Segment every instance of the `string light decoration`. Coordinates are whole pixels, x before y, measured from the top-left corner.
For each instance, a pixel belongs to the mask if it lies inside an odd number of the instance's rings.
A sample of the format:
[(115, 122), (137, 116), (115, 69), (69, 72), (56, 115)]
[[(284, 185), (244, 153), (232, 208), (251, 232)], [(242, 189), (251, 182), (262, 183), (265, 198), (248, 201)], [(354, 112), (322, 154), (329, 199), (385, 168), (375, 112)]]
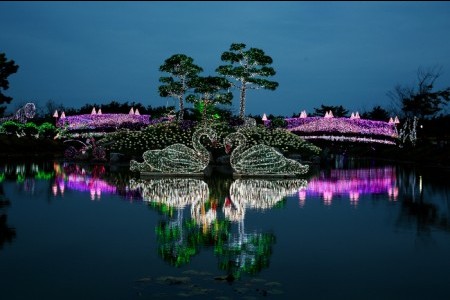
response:
[(405, 144), (408, 139), (414, 147), (415, 146), (417, 139), (417, 127), (418, 119), (419, 118), (415, 117), (411, 120), (412, 119), (407, 119), (400, 130), (399, 134), (402, 144)]
[(360, 118), (358, 113), (353, 114), (353, 118), (339, 118), (333, 117), (331, 111), (324, 117), (309, 117), (289, 118), (285, 119), (287, 123), (286, 129), (296, 134), (305, 139), (320, 139), (342, 141), (364, 142), (373, 143), (395, 144), (396, 140), (399, 136), (394, 122), (373, 121)]
[[(231, 166), (236, 173), (248, 175), (277, 174), (298, 175), (306, 174), (309, 169), (309, 165), (303, 165), (297, 161), (289, 159), (272, 147), (262, 144), (255, 145), (245, 150), (247, 139), (241, 132), (235, 132), (228, 135), (224, 140), (225, 149), (226, 153), (231, 153), (230, 160)], [(231, 152), (231, 148), (235, 148), (235, 149)]]
[(130, 179), (129, 184), (129, 188), (133, 190), (137, 190), (141, 193), (143, 201), (148, 202), (154, 202), (163, 203), (169, 206), (182, 209), (186, 206), (196, 202), (206, 202), (209, 196), (209, 189), (207, 184), (203, 180), (188, 178), (163, 178), (161, 179)]
[(61, 128), (65, 128), (70, 131), (83, 129), (88, 130), (92, 130), (100, 128), (103, 129), (111, 128), (112, 129), (117, 129), (121, 125), (125, 123), (131, 124), (142, 125), (150, 125), (150, 115), (122, 114), (101, 114), (101, 109), (96, 114), (94, 107), (91, 114), (85, 114), (73, 116), (66, 116), (65, 118), (61, 118), (57, 121), (56, 126)]
[(208, 127), (200, 127), (192, 134), (192, 142), (193, 148), (187, 147), (186, 145), (179, 143), (173, 144), (161, 150), (147, 150), (142, 155), (144, 162), (140, 163), (134, 160), (130, 160), (130, 171), (149, 172), (182, 173), (186, 174), (203, 172), (208, 165), (211, 159), (211, 154), (201, 142), (201, 137), (206, 136), (212, 142), (217, 140), (217, 135), (215, 131)]
[(36, 107), (34, 103), (28, 103), (16, 111), (16, 113), (12, 116), (8, 117), (0, 118), (0, 124), (6, 121), (13, 120), (22, 123), (26, 123), (28, 119), (30, 119), (34, 118), (36, 111)]
[(307, 180), (301, 179), (266, 180), (255, 179), (237, 179), (230, 185), (230, 197), (226, 199), (223, 208), (224, 216), (231, 221), (239, 221), (244, 219), (246, 208), (261, 210), (269, 209), (274, 206), (286, 196), (296, 194), (298, 190), (306, 188), (307, 184)]
[(199, 224), (211, 224), (217, 217), (217, 212), (213, 207), (206, 212), (204, 210), (205, 204), (209, 198), (209, 189), (207, 183), (202, 180), (189, 178), (164, 178), (162, 179), (130, 179), (129, 184), (129, 189), (138, 191), (141, 194), (143, 201), (150, 202), (162, 203), (170, 207), (174, 207), (178, 209), (184, 209), (186, 206), (191, 205), (191, 217)]

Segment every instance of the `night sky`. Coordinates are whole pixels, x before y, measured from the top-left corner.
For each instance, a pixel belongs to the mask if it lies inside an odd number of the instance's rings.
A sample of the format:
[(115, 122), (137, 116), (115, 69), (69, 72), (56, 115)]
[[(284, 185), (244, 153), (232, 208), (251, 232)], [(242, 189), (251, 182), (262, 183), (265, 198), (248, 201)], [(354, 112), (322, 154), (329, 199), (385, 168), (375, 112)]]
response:
[[(186, 54), (204, 69), (203, 76), (216, 75), (215, 70), (221, 63), (220, 56), (233, 43), (245, 43), (248, 47), (260, 48), (274, 60), (272, 66), (278, 73), (270, 79), (280, 83), (276, 91), (248, 91), (246, 113), (256, 115), (269, 114), (289, 116), (304, 110), (310, 113), (321, 105), (342, 105), (351, 111), (367, 112), (377, 104), (387, 109), (391, 107), (391, 100), (386, 94), (398, 84), (411, 85), (415, 83), (418, 68), (442, 67), (443, 73), (436, 83), (436, 89), (450, 87), (450, 2), (270, 2), (166, 2), (13, 2), (1, 1), (0, 6), (0, 51), (19, 65), (19, 71), (9, 77), (10, 88), (3, 93), (14, 98), (8, 108), (8, 112), (27, 102), (34, 102), (39, 106), (50, 100), (71, 107), (78, 108), (86, 104), (105, 104), (114, 100), (120, 102), (139, 102), (146, 106), (179, 105), (173, 100), (160, 97), (158, 93), (159, 77), (165, 75), (158, 70), (160, 65), (173, 54)], [(239, 95), (235, 93), (232, 109), (238, 115)]]

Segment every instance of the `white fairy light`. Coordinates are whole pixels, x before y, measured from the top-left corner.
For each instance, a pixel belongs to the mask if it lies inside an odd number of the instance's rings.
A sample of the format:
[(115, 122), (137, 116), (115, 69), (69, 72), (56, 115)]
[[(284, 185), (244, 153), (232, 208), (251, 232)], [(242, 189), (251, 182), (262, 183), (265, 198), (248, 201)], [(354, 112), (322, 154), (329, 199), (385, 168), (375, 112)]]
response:
[(231, 184), (229, 193), (231, 197), (226, 199), (223, 208), (224, 215), (228, 220), (236, 222), (243, 220), (247, 208), (260, 210), (269, 209), (274, 206), (284, 198), (289, 195), (294, 195), (299, 190), (304, 190), (307, 186), (307, 181), (303, 179), (287, 179), (273, 180), (251, 179), (237, 179)]
[(94, 106), (91, 112), (91, 115), (96, 115), (97, 113), (95, 108)]
[(132, 107), (129, 112), (130, 116), (131, 115), (135, 114), (133, 107)]
[(262, 174), (282, 174), (299, 175), (308, 173), (309, 166), (300, 164), (299, 162), (285, 157), (279, 152), (272, 147), (262, 144), (255, 145), (245, 150), (244, 151), (247, 140), (244, 134), (240, 132), (230, 133), (224, 140), (225, 150), (228, 154), (232, 148), (235, 147), (230, 157), (230, 163), (234, 171), (240, 174), (247, 174), (251, 175)]
[(161, 179), (131, 179), (129, 182), (129, 188), (132, 190), (138, 190), (141, 194), (143, 201), (162, 203), (174, 208), (183, 208), (187, 205), (206, 202), (209, 196), (209, 189), (207, 184), (203, 180), (188, 178), (165, 178)]

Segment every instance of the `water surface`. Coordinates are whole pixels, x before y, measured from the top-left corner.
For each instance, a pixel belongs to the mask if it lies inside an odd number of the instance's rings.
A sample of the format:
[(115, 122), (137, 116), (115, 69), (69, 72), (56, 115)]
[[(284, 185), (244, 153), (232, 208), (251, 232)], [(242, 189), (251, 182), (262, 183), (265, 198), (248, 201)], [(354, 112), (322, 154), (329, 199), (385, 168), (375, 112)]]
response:
[(57, 162), (0, 163), (0, 299), (147, 299), (176, 297), (246, 299), (255, 297), (321, 299), (450, 299), (450, 275), (449, 172), (441, 169), (420, 169), (412, 167), (376, 164), (372, 162), (353, 163), (315, 170), (307, 177), (295, 180), (235, 179), (218, 174), (210, 178), (140, 178), (123, 168), (96, 165), (80, 165)]

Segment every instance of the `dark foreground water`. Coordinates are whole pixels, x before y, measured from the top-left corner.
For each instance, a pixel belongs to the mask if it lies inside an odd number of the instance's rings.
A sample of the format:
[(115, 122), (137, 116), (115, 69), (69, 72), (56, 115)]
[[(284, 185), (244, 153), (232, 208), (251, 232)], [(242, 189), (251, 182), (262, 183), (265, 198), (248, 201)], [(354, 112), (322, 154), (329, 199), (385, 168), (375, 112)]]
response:
[(143, 180), (121, 169), (102, 166), (55, 163), (9, 163), (0, 163), (0, 299), (156, 299), (160, 298), (249, 299), (261, 298), (300, 299), (450, 299), (450, 172), (440, 169), (420, 169), (390, 165), (376, 165), (372, 162), (341, 164), (316, 171), (302, 180), (233, 179), (222, 175), (209, 178), (153, 178)]

